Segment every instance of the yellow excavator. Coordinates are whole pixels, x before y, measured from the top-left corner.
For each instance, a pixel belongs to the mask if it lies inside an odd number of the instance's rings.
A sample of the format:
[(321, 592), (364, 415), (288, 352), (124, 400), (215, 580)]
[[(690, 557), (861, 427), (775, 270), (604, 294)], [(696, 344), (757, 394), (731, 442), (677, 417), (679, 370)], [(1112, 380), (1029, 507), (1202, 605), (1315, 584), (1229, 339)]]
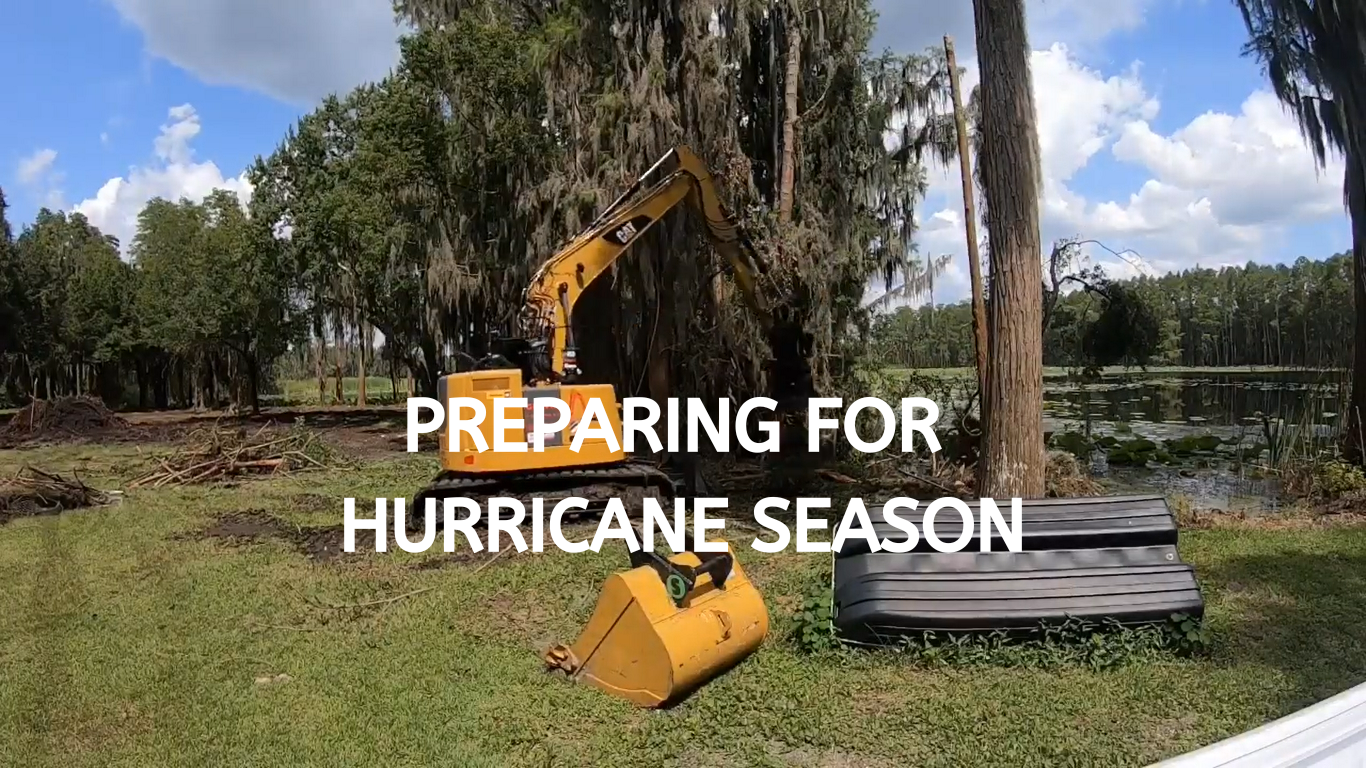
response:
[[(494, 445), (494, 404), (497, 399), (526, 398), (528, 405), (522, 427), (509, 428), (503, 437), (508, 443), (530, 442), (531, 414), (535, 398), (557, 398), (569, 406), (569, 428), (545, 437), (543, 450), (514, 452), (480, 451), (472, 437), (447, 425), (438, 433), (443, 471), (415, 497), (413, 510), (423, 510), (428, 498), (462, 497), (482, 502), (491, 497), (540, 497), (549, 509), (561, 498), (576, 497), (590, 500), (588, 508), (565, 519), (601, 514), (609, 498), (639, 499), (643, 495), (671, 500), (680, 488), (674, 477), (655, 463), (632, 458), (622, 450), (620, 404), (615, 389), (609, 384), (581, 383), (571, 316), (582, 293), (647, 231), (685, 200), (701, 213), (712, 245), (723, 255), (746, 303), (763, 325), (773, 357), (768, 363), (770, 391), (781, 415), (803, 409), (813, 392), (809, 359), (813, 340), (786, 306), (772, 307), (759, 284), (768, 269), (741, 226), (722, 204), (707, 167), (687, 146), (679, 146), (665, 155), (578, 235), (539, 268), (526, 291), (521, 320), (524, 338), (502, 340), (500, 350), (468, 370), (440, 377), (437, 398), (443, 405), (456, 396), (483, 400), (486, 419), (478, 426), (486, 446)], [(598, 398), (616, 436), (616, 448), (603, 438), (585, 438), (576, 452), (571, 449), (573, 427), (583, 416), (587, 402)], [(651, 186), (650, 181), (666, 167), (672, 170)]]
[[(725, 260), (747, 304), (764, 326), (773, 357), (769, 362), (770, 395), (787, 414), (813, 394), (809, 359), (813, 339), (785, 307), (772, 307), (759, 286), (768, 269), (739, 224), (721, 202), (707, 167), (687, 146), (672, 149), (533, 275), (521, 319), (526, 338), (504, 341), (501, 350), (469, 370), (442, 376), (439, 385), (440, 403), (459, 396), (484, 400), (486, 418), (479, 428), (486, 445), (494, 445), (493, 402), (501, 398), (558, 398), (570, 407), (569, 425), (578, 424), (590, 399), (599, 399), (617, 439), (615, 449), (603, 438), (586, 438), (575, 453), (569, 429), (545, 437), (544, 450), (513, 452), (480, 451), (470, 436), (448, 425), (439, 432), (442, 471), (413, 501), (418, 520), (427, 500), (459, 496), (483, 505), (490, 497), (542, 498), (547, 511), (561, 498), (578, 497), (591, 502), (577, 517), (601, 514), (610, 498), (631, 502), (652, 495), (668, 513), (679, 488), (672, 475), (653, 463), (628, 457), (622, 449), (620, 405), (612, 385), (581, 383), (571, 315), (582, 293), (651, 227), (686, 200), (702, 215), (711, 243)], [(671, 704), (757, 650), (769, 630), (766, 606), (731, 552), (679, 552), (666, 556), (644, 550), (631, 552), (631, 568), (609, 577), (590, 621), (574, 645), (553, 645), (545, 655), (546, 666), (646, 708)], [(531, 407), (521, 428), (510, 428), (505, 441), (531, 443)]]

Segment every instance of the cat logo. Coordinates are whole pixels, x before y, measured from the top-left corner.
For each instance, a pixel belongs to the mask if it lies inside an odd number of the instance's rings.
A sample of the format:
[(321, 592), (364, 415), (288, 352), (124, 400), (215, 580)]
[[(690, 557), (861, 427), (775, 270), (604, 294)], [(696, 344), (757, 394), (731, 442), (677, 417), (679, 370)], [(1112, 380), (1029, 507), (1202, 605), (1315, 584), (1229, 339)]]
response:
[(632, 218), (603, 235), (604, 239), (618, 246), (624, 247), (636, 237), (653, 222), (650, 217), (641, 215)]
[(569, 424), (565, 429), (569, 434), (573, 434), (577, 429), (585, 414), (586, 406), (583, 395), (577, 391), (572, 394), (569, 404), (570, 415)]

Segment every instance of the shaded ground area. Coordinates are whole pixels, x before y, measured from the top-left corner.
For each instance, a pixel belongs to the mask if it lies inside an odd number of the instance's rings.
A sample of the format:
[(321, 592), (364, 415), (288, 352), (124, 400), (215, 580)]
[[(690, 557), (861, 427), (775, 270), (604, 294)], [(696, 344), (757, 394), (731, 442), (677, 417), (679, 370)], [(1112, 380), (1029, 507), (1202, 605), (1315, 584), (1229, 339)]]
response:
[[(239, 543), (264, 541), (274, 539), (292, 544), (297, 551), (318, 562), (328, 562), (352, 553), (346, 553), (344, 547), (344, 530), (341, 526), (310, 528), (300, 527), (258, 510), (251, 510), (219, 516), (213, 524), (198, 532), (195, 537), (201, 539), (220, 539)], [(366, 532), (355, 537), (356, 549), (366, 548), (374, 552), (374, 533)]]
[[(191, 765), (282, 765), (387, 764), (497, 766), (992, 766), (1049, 765), (1143, 766), (1251, 728), (1366, 679), (1366, 527), (1351, 515), (1275, 521), (1227, 516), (1196, 516), (1182, 535), (1182, 558), (1195, 566), (1207, 599), (1211, 647), (1208, 658), (1128, 664), (1100, 671), (1083, 666), (935, 666), (884, 653), (807, 654), (786, 633), (805, 596), (828, 579), (829, 555), (754, 552), (747, 499), (734, 498), (726, 529), (771, 613), (771, 634), (757, 654), (668, 713), (644, 713), (597, 691), (545, 675), (540, 655), (546, 644), (574, 639), (594, 607), (603, 579), (628, 563), (624, 545), (610, 539), (598, 553), (520, 552), (472, 552), (461, 535), (448, 553), (438, 535), (429, 552), (375, 551), (372, 535), (360, 533), (355, 554), (342, 553), (343, 499), (369, 509), (375, 496), (408, 496), (435, 473), (435, 456), (403, 454), (401, 446), (358, 466), (248, 479), (235, 483), (132, 489), (122, 503), (84, 513), (13, 520), (0, 531), (0, 729), (6, 759), (24, 766)], [(36, 460), (64, 475), (77, 468), (93, 488), (120, 488), (156, 465), (126, 444), (0, 451), (0, 469)], [(838, 511), (849, 495), (900, 493), (898, 484), (848, 483), (836, 478), (825, 489)], [(735, 491), (756, 490), (750, 470), (735, 466), (720, 479)], [(340, 425), (326, 436), (345, 445), (339, 434), (378, 426)]]
[[(210, 525), (192, 533), (179, 535), (177, 539), (217, 540), (240, 545), (273, 541), (284, 542), (314, 562), (327, 563), (344, 559), (359, 561), (376, 552), (376, 534), (372, 531), (358, 531), (355, 536), (353, 553), (345, 551), (345, 531), (343, 526), (304, 526), (260, 510), (254, 509), (218, 515)], [(453, 552), (429, 556), (410, 566), (420, 570), (433, 570), (448, 566), (483, 562), (492, 556), (463, 549)], [(397, 543), (391, 529), (386, 537), (388, 552), (397, 550)], [(441, 543), (437, 541), (435, 549), (439, 550)]]

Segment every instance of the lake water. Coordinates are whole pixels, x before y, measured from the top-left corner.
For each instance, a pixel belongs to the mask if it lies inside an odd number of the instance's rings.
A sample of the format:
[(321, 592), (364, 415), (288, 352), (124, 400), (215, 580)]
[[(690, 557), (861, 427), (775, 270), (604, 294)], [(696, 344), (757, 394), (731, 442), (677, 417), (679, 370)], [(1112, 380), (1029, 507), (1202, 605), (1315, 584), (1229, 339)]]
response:
[(1208, 433), (1231, 436), (1250, 429), (1261, 430), (1261, 415), (1295, 424), (1314, 425), (1317, 430), (1331, 430), (1338, 425), (1347, 392), (1345, 372), (1287, 371), (1186, 372), (1165, 370), (1148, 372), (1110, 373), (1094, 383), (1070, 382), (1065, 375), (1045, 376), (1045, 416), (1049, 429), (1078, 428), (1091, 420), (1092, 428), (1108, 434), (1116, 423), (1126, 423), (1134, 433), (1158, 439)]
[[(1075, 431), (1126, 439), (1144, 437), (1157, 441), (1210, 433), (1249, 446), (1266, 442), (1263, 415), (1287, 435), (1307, 430), (1320, 440), (1331, 440), (1338, 432), (1348, 393), (1346, 372), (1273, 370), (1173, 371), (1110, 373), (1094, 383), (1081, 383), (1062, 375), (1045, 376), (1045, 430), (1059, 432)], [(1258, 512), (1276, 508), (1279, 488), (1273, 479), (1218, 461), (1201, 460), (1147, 469), (1111, 467), (1101, 457), (1093, 461), (1092, 470), (1124, 488), (1184, 493), (1200, 507)]]

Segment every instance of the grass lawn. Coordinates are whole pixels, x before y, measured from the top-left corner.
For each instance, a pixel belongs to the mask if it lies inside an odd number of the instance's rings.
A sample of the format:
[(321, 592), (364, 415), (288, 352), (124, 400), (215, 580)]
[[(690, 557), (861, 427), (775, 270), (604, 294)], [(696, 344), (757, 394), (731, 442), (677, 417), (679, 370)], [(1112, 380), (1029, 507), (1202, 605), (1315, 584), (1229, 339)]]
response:
[[(278, 383), (279, 392), (263, 393), (265, 400), (276, 400), (287, 405), (315, 405), (320, 403), (316, 379), (288, 379)], [(386, 376), (367, 376), (367, 399), (376, 402), (394, 400), (394, 383)], [(359, 389), (359, 377), (347, 376), (342, 379), (343, 398), (346, 403), (355, 403)], [(336, 379), (329, 375), (325, 381), (326, 387), (325, 404), (334, 404), (335, 387)], [(397, 382), (397, 396), (400, 403), (406, 396), (406, 379), (400, 378)]]
[[(647, 712), (542, 672), (540, 650), (551, 640), (572, 640), (592, 610), (601, 580), (626, 563), (625, 547), (616, 541), (597, 554), (509, 553), (480, 570), (489, 555), (379, 554), (315, 563), (282, 539), (233, 545), (192, 535), (225, 511), (262, 510), (308, 527), (340, 525), (343, 496), (408, 495), (430, 476), (434, 459), (402, 457), (359, 470), (306, 474), (224, 488), (133, 491), (116, 507), (13, 521), (0, 528), (0, 763), (7, 766), (584, 766), (894, 766), (1143, 765), (1238, 733), (1366, 680), (1366, 527), (1286, 525), (1272, 529), (1224, 528), (1183, 533), (1183, 557), (1195, 565), (1208, 599), (1212, 646), (1210, 658), (1126, 665), (1118, 668), (916, 667), (891, 654), (808, 656), (781, 635), (792, 604), (828, 565), (826, 556), (793, 553), (765, 555), (743, 546), (740, 557), (768, 601), (775, 629), (757, 654), (671, 711)], [(79, 466), (88, 482), (111, 488), (137, 474), (143, 459), (133, 447), (63, 447), (0, 454), (0, 472), (26, 461), (65, 471)], [(400, 601), (358, 605), (425, 589)]]

